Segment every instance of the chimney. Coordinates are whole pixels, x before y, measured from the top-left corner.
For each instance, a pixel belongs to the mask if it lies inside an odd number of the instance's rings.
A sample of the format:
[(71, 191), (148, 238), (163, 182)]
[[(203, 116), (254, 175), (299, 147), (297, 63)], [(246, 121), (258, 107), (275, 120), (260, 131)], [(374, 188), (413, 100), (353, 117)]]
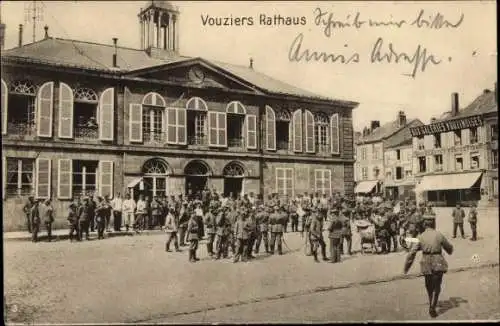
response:
[(5, 33), (6, 25), (4, 23), (0, 23), (0, 50), (2, 50), (4, 49), (5, 41)]
[(23, 42), (23, 26), (21, 23), (19, 26), (19, 42), (18, 46), (21, 47)]
[(398, 119), (399, 127), (402, 127), (406, 125), (406, 116), (404, 111), (399, 111), (398, 114)]
[(380, 127), (380, 121), (376, 120), (377, 121), (371, 121), (370, 128), (370, 132), (372, 132), (378, 128)]
[(456, 116), (458, 114), (459, 108), (459, 94), (457, 93), (452, 93), (452, 99), (451, 114), (452, 116)]
[(252, 69), (253, 69), (253, 58), (250, 58), (249, 68)]
[(114, 37), (116, 38), (113, 38), (114, 48), (114, 52), (112, 60), (113, 60), (113, 67), (118, 67), (117, 64), (117, 44), (118, 38)]
[(50, 28), (46, 25), (44, 26), (45, 34), (44, 38), (47, 39), (49, 38), (48, 29)]

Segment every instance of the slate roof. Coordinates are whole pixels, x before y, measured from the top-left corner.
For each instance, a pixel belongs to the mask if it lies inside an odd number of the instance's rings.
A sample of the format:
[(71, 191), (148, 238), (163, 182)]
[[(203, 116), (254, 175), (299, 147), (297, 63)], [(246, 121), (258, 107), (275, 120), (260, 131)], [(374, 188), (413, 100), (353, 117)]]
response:
[[(125, 73), (147, 68), (158, 67), (195, 59), (190, 57), (172, 54), (161, 59), (148, 56), (147, 51), (117, 46), (117, 64), (119, 68), (112, 67), (112, 58), (115, 51), (113, 45), (58, 38), (48, 38), (33, 43), (3, 51), (2, 58), (23, 59), (31, 62), (83, 69), (97, 70), (118, 73)], [(252, 84), (268, 93), (280, 95), (289, 95), (336, 102), (355, 107), (358, 103), (349, 101), (337, 100), (312, 93), (268, 76), (249, 67), (202, 59)]]
[(365, 143), (371, 143), (375, 142), (384, 141), (385, 146), (389, 147), (393, 147), (402, 144), (408, 137), (411, 141), (410, 127), (413, 127), (424, 124), (418, 119), (413, 119), (408, 121), (406, 125), (401, 127), (399, 125), (399, 121), (395, 120), (384, 124), (370, 133), (369, 135), (365, 136), (361, 136), (358, 141), (358, 144)]
[(437, 121), (443, 121), (452, 120), (465, 117), (479, 115), (498, 111), (498, 105), (495, 96), (495, 92), (491, 91), (485, 91), (474, 100), (467, 106), (461, 110), (459, 110), (457, 115), (453, 116), (450, 111), (443, 114)]

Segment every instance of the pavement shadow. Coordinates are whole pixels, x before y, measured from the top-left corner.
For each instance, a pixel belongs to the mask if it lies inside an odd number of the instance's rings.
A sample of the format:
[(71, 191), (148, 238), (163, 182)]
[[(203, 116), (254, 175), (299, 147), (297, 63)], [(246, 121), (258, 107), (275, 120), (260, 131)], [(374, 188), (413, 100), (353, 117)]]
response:
[(460, 304), (468, 303), (468, 301), (460, 297), (451, 297), (447, 300), (441, 301), (439, 301), (437, 306), (438, 308), (438, 312), (439, 314), (443, 314), (448, 311), (452, 309), (457, 308), (461, 305)]

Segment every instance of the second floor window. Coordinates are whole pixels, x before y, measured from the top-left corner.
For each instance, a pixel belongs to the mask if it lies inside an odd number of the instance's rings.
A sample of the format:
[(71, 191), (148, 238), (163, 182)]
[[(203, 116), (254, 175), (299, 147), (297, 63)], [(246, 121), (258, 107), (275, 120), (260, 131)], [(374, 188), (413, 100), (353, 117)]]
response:
[(73, 109), (74, 111), (73, 115), (75, 132), (75, 138), (90, 139), (98, 139), (98, 96), (92, 89), (86, 88), (79, 88), (74, 91), (74, 105)]
[(464, 157), (456, 155), (458, 156), (455, 156), (455, 170), (459, 171), (463, 170), (463, 158)]
[(197, 97), (190, 99), (186, 105), (187, 113), (187, 127), (188, 143), (191, 145), (207, 145), (207, 133), (208, 129), (207, 122), (207, 115), (208, 107), (206, 103), (200, 98)]
[(470, 139), (470, 144), (474, 144), (478, 142), (478, 128), (476, 127), (472, 127), (469, 129)]
[(290, 142), (291, 144), (290, 138), (291, 116), (289, 112), (285, 109), (281, 109), (276, 111), (276, 130), (277, 150), (288, 150), (290, 147)]
[(433, 135), (434, 141), (434, 148), (441, 148), (441, 134), (439, 133)]
[(226, 119), (228, 146), (231, 147), (245, 147), (243, 134), (245, 118), (246, 110), (244, 106), (239, 102), (235, 101), (228, 104), (226, 111), (227, 111)]
[(462, 141), (461, 130), (455, 130), (453, 133), (454, 140), (454, 144), (455, 146), (459, 146), (462, 145)]
[(477, 153), (472, 153), (471, 155), (470, 164), (470, 168), (473, 169), (479, 169), (480, 165), (480, 155)]
[(418, 158), (419, 166), (419, 172), (424, 173), (422, 172), (426, 172), (426, 157), (424, 156), (422, 156)]
[(36, 131), (35, 129), (36, 123), (35, 103), (37, 88), (29, 81), (16, 81), (11, 85), (8, 98), (7, 131), (9, 133), (23, 135), (35, 135)]
[(403, 179), (403, 168), (401, 167), (396, 167), (396, 171), (395, 171), (396, 173), (395, 178), (396, 176), (396, 180), (400, 180)]
[(161, 143), (164, 139), (163, 135), (164, 117), (163, 118), (164, 109), (150, 106), (143, 106), (143, 120), (142, 118), (143, 126), (143, 135), (145, 143)]
[(442, 171), (443, 169), (443, 160), (442, 155), (434, 155), (434, 161), (435, 171)]
[(362, 147), (361, 150), (361, 160), (366, 160), (367, 158), (367, 149), (366, 147)]
[(315, 142), (316, 152), (321, 153), (330, 153), (329, 134), (329, 120), (327, 115), (319, 113), (314, 114), (315, 124)]

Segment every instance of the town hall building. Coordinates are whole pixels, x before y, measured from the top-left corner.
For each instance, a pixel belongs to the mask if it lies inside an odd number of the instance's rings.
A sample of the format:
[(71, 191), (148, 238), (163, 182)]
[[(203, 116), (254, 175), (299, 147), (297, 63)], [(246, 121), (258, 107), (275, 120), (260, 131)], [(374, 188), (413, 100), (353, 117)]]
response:
[(110, 45), (50, 37), (46, 26), (44, 39), (23, 46), (21, 36), (19, 46), (2, 52), (1, 61), (2, 67), (1, 82), (3, 195), (4, 231), (23, 228), (22, 208), (29, 195), (53, 200), (57, 224), (63, 225), (69, 201), (76, 196), (96, 193), (102, 196), (130, 193), (135, 197), (140, 193), (151, 196), (174, 195), (201, 190), (206, 187), (225, 194), (248, 193), (267, 195), (274, 193), (285, 196), (316, 192), (329, 195), (333, 192), (352, 193), (354, 188), (352, 111), (359, 103), (322, 97), (267, 76), (253, 69), (252, 59), (247, 67), (180, 55), (179, 40), (182, 36), (179, 26), (180, 10), (165, 1), (149, 1), (139, 14), (141, 34), (141, 49), (120, 47), (116, 38)]

